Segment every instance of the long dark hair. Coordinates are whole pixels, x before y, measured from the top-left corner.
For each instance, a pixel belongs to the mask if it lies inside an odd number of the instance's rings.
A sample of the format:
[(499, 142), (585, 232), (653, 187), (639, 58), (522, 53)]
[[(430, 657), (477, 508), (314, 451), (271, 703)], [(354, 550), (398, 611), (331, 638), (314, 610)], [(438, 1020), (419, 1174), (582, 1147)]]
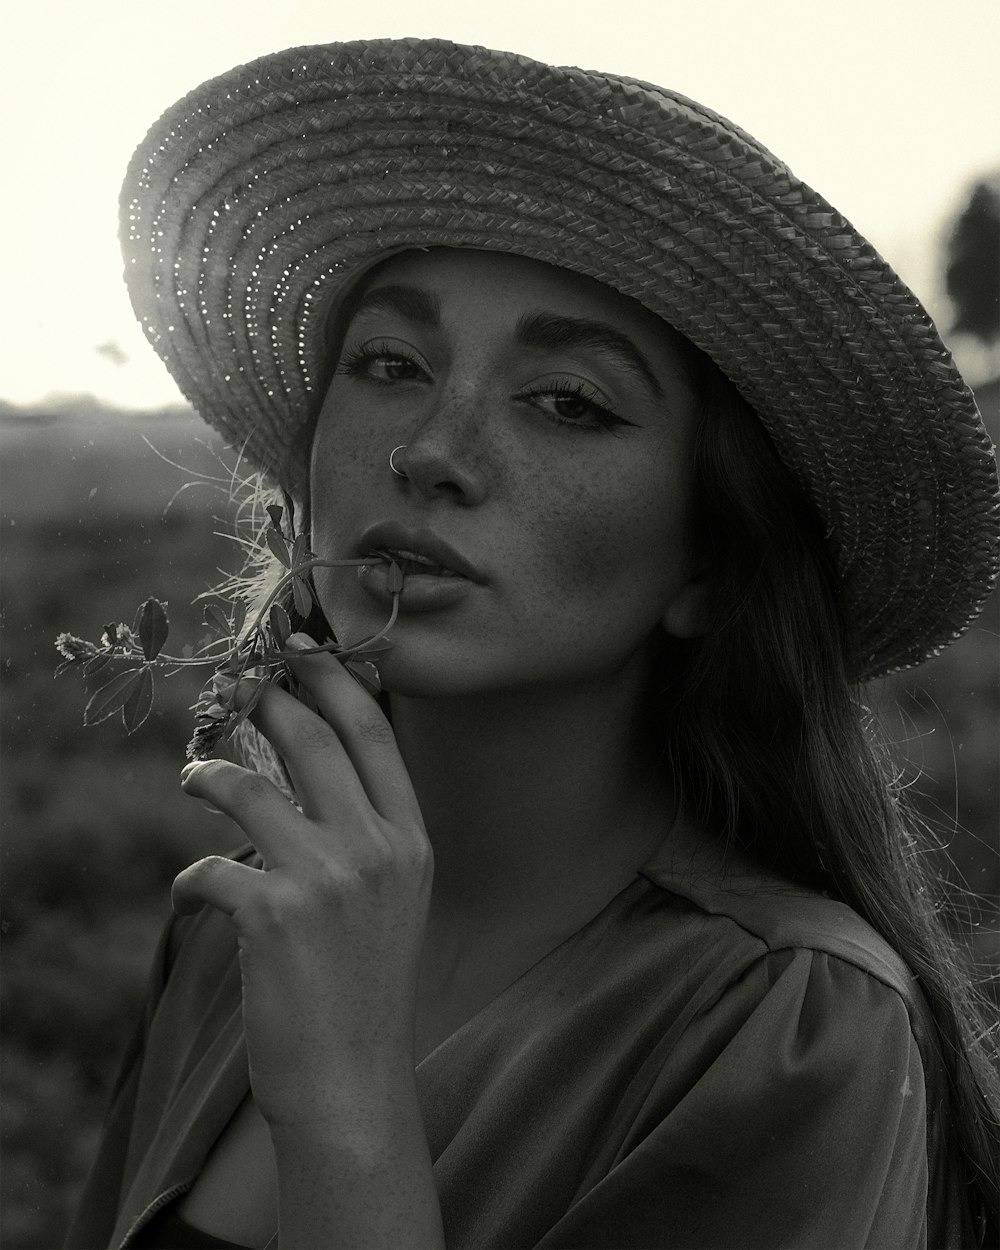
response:
[(671, 766), (688, 805), (706, 827), (800, 884), (827, 892), (852, 907), (897, 951), (917, 978), (930, 1009), (948, 1079), (953, 1128), (966, 1168), (981, 1244), (994, 1246), (1000, 1226), (997, 1163), (1000, 1146), (1000, 1072), (996, 1032), (989, 1026), (989, 1001), (974, 987), (968, 958), (945, 925), (941, 882), (927, 868), (930, 831), (911, 809), (853, 671), (858, 648), (843, 606), (840, 582), (818, 512), (779, 457), (754, 411), (709, 361), (697, 366), (701, 404), (694, 445), (695, 507), (691, 532), (713, 574), (707, 633), (664, 678), (662, 706)]

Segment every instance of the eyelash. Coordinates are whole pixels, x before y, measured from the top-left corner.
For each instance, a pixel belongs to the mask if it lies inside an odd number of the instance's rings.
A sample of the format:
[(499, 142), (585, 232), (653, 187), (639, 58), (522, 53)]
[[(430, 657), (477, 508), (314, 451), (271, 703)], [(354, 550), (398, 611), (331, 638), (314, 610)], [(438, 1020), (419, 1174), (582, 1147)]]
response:
[[(536, 398), (551, 398), (555, 400), (576, 399), (585, 402), (593, 414), (593, 425), (561, 416), (555, 412), (543, 411), (545, 416), (556, 424), (594, 432), (613, 429), (618, 426), (633, 424), (618, 415), (597, 400), (591, 388), (581, 381), (561, 381), (522, 392), (514, 398), (521, 400), (530, 400)], [(352, 349), (345, 349), (336, 367), (336, 374), (361, 379), (373, 385), (391, 387), (414, 379), (399, 379), (380, 377), (369, 372), (371, 365), (379, 360), (412, 366), (423, 371), (423, 366), (411, 356), (383, 342), (371, 342)]]
[(557, 401), (563, 399), (576, 399), (585, 402), (593, 414), (595, 424), (591, 425), (565, 417), (561, 417), (555, 412), (545, 413), (558, 424), (592, 431), (600, 429), (610, 430), (618, 426), (632, 424), (619, 416), (596, 399), (590, 388), (581, 382), (560, 381), (523, 393), (517, 398), (550, 397)]
[(395, 385), (401, 380), (377, 377), (366, 372), (369, 366), (377, 360), (383, 359), (394, 362), (403, 362), (421, 368), (416, 360), (382, 342), (371, 342), (354, 349), (345, 349), (337, 364), (335, 372), (341, 375), (362, 378), (377, 385)]

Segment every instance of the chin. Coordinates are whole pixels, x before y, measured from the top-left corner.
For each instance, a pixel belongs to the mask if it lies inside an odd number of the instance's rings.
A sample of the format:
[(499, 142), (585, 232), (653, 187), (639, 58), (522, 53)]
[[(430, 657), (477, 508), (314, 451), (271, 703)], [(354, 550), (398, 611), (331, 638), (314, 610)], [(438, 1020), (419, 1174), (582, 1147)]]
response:
[(605, 681), (612, 675), (603, 670), (594, 671), (576, 664), (567, 665), (563, 656), (549, 665), (529, 662), (520, 648), (512, 648), (509, 652), (488, 654), (483, 648), (469, 649), (466, 654), (457, 646), (424, 646), (400, 639), (393, 651), (381, 655), (378, 667), (384, 693), (412, 698), (447, 699), (518, 700), (557, 695)]

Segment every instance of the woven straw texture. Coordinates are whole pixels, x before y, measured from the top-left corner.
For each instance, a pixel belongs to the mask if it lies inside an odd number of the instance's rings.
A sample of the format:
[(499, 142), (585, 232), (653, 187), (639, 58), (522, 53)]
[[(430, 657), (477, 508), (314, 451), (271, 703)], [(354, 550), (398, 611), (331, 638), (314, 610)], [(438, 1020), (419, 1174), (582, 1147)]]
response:
[(998, 515), (996, 463), (973, 400), (921, 305), (852, 226), (750, 136), (711, 111), (681, 96), (640, 81), (541, 64), (519, 56), (435, 40), (379, 40), (287, 50), (235, 69), (195, 90), (157, 121), (131, 161), (122, 195), (121, 233), (131, 300), (150, 340), (193, 405), (258, 467), (288, 478), (290, 446), (318, 409), (326, 316), (357, 273), (396, 248), (441, 245), (513, 252), (587, 274), (634, 298), (681, 331), (713, 358), (755, 408), (784, 459), (806, 486), (826, 523), (863, 644), (856, 674), (868, 677), (919, 662), (957, 636), (974, 619), (996, 575)]

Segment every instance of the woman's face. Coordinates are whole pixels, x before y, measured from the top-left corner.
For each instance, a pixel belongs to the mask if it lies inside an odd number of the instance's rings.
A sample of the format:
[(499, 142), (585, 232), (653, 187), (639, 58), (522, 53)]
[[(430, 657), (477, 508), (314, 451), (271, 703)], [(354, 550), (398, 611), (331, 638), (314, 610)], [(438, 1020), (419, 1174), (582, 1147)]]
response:
[[(647, 660), (661, 621), (675, 635), (696, 633), (700, 584), (688, 542), (691, 428), (695, 403), (680, 352), (664, 323), (632, 301), (583, 276), (519, 257), (467, 250), (436, 249), (391, 257), (370, 276), (347, 316), (337, 367), (316, 426), (310, 473), (313, 549), (321, 558), (354, 557), (388, 549), (398, 553), (406, 576), (391, 651), (379, 663), (384, 687), (413, 695), (486, 693), (531, 684), (605, 680)], [(382, 626), (391, 608), (386, 566), (316, 571), (318, 598), (340, 641), (352, 642)], [(409, 561), (406, 552), (432, 563)]]

